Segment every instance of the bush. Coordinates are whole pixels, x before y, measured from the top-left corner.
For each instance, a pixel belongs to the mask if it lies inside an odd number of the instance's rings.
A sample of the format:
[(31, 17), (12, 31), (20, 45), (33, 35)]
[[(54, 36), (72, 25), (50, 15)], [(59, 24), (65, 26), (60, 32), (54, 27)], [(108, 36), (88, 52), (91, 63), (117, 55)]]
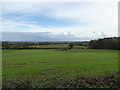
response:
[(91, 78), (85, 77), (81, 75), (82, 76), (77, 76), (77, 77), (73, 79), (69, 79), (56, 77), (49, 79), (40, 80), (33, 83), (31, 80), (32, 79), (21, 80), (5, 79), (3, 83), (3, 89), (13, 89), (11, 88), (19, 89), (21, 88), (26, 90), (27, 89), (35, 88), (33, 89), (47, 88), (120, 88), (120, 82), (119, 84), (120, 78), (118, 77), (119, 73), (106, 73), (106, 75), (102, 77), (97, 77)]

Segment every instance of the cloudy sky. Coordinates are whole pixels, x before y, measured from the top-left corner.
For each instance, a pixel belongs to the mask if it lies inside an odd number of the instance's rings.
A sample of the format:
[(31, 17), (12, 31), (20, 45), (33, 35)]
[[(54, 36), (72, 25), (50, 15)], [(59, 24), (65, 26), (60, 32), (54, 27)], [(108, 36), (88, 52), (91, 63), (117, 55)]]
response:
[(18, 41), (16, 40), (35, 41), (74, 41), (72, 40), (78, 41), (82, 41), (100, 38), (107, 37), (118, 36), (118, 3), (114, 2), (3, 2), (2, 5), (2, 33), (3, 35), (2, 39), (5, 40), (11, 40)]

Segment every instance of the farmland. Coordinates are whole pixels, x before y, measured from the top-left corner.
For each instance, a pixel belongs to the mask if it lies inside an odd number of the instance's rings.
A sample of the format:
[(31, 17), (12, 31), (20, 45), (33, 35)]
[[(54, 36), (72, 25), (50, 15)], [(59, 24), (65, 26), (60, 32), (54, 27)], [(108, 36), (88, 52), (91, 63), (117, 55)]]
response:
[(3, 61), (2, 59), (3, 67), (3, 76), (2, 74), (3, 79), (7, 78), (11, 78), (16, 79), (23, 78), (27, 76), (36, 77), (37, 79), (40, 78), (40, 79), (47, 78), (60, 77), (73, 78), (78, 75), (82, 75), (91, 77), (104, 75), (105, 72), (117, 72), (118, 70), (118, 51), (116, 50), (107, 50), (83, 49), (76, 49), (64, 50), (54, 49), (50, 50), (46, 49), (40, 50), (42, 49), (37, 49), (35, 50), (3, 50), (2, 53)]

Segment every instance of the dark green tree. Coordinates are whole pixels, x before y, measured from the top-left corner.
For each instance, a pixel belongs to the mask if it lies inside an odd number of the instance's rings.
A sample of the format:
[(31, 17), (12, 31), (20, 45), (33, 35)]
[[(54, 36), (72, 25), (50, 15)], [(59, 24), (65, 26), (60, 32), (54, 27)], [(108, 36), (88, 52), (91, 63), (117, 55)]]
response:
[(69, 43), (68, 48), (70, 49), (74, 47), (75, 45), (75, 43)]
[(113, 37), (109, 38), (105, 38), (96, 40), (91, 40), (89, 44), (89, 48), (94, 49), (107, 49), (120, 50), (120, 44), (119, 46), (120, 37)]

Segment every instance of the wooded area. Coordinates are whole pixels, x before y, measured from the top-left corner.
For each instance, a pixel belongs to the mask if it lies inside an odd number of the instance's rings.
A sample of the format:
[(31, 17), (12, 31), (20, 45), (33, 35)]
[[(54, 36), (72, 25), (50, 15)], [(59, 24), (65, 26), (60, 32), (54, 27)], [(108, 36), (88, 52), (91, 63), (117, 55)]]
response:
[(114, 37), (110, 38), (106, 38), (95, 40), (91, 40), (89, 44), (89, 48), (94, 49), (109, 49), (116, 50), (120, 50), (120, 46), (119, 41), (120, 43), (120, 37)]

